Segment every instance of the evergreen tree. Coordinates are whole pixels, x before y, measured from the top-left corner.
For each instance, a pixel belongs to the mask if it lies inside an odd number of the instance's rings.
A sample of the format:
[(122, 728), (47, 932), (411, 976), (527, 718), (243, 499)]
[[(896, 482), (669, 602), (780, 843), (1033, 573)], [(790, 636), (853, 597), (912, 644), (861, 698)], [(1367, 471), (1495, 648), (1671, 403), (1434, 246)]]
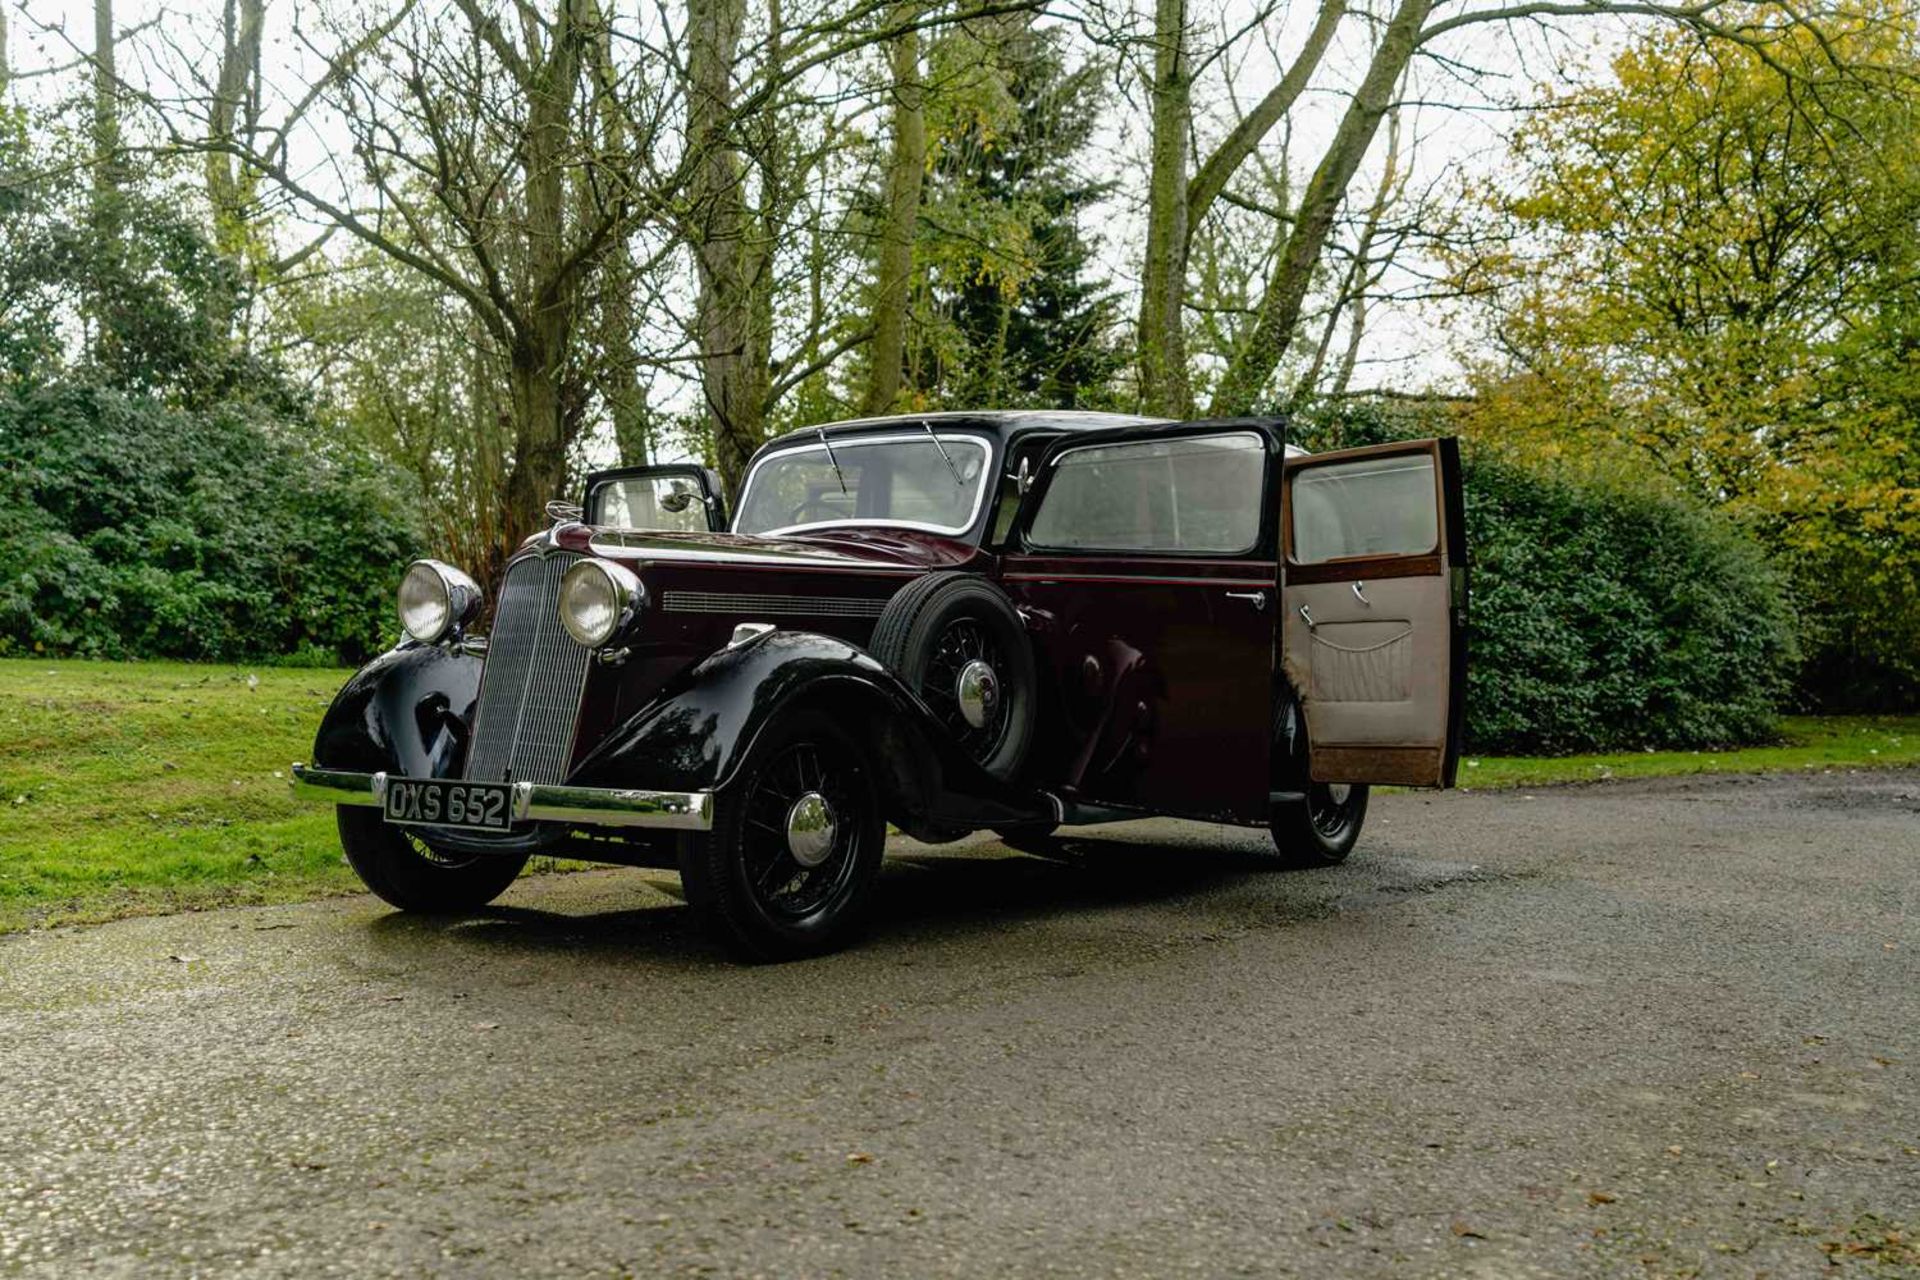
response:
[(1078, 163), (1093, 134), (1107, 94), (1098, 63), (1069, 66), (1059, 31), (1035, 27), (1029, 14), (969, 25), (948, 32), (930, 49), (928, 111), (929, 163), (917, 241), (914, 321), (906, 355), (906, 383), (923, 403), (956, 407), (1082, 407), (1107, 403), (1112, 379), (1126, 358), (1115, 339), (1117, 298), (1093, 267), (1098, 241), (1082, 229), (1082, 219), (1112, 185), (1087, 179)]

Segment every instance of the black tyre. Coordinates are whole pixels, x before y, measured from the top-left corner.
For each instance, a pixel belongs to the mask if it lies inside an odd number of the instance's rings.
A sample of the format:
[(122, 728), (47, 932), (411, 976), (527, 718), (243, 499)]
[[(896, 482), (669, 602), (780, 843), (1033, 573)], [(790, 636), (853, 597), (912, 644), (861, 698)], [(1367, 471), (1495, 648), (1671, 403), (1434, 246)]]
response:
[(1275, 848), (1274, 862), (1282, 867), (1303, 868), (1333, 866), (1345, 861), (1357, 841), (1367, 809), (1369, 789), (1366, 785), (1310, 782), (1309, 745), (1304, 716), (1295, 697), (1289, 692), (1280, 703), (1275, 720), (1274, 756), (1277, 764), (1276, 779), (1283, 787), (1304, 790), (1304, 799), (1274, 804), (1269, 825)]
[(387, 823), (377, 808), (353, 806), (337, 806), (337, 827), (347, 860), (368, 888), (383, 900), (404, 911), (429, 914), (454, 914), (474, 911), (488, 904), (508, 887), (527, 864), (526, 854), (442, 854), (406, 828)]
[(1309, 783), (1305, 800), (1275, 805), (1269, 825), (1276, 849), (1277, 860), (1286, 866), (1304, 868), (1331, 866), (1344, 862), (1357, 841), (1367, 809), (1370, 788), (1363, 784)]
[(866, 921), (884, 852), (885, 826), (873, 772), (860, 747), (823, 716), (808, 711), (764, 732), (734, 779), (717, 798), (712, 831), (682, 839), (679, 863), (687, 901), (728, 948), (750, 961), (774, 961), (817, 955), (845, 945)]
[(1032, 649), (1019, 616), (1006, 596), (991, 583), (965, 573), (930, 574), (901, 589), (889, 602), (876, 625), (869, 651), (917, 692), (954, 735), (960, 746), (989, 772), (1005, 781), (1018, 777), (1033, 741), (1037, 708), (1035, 664)]

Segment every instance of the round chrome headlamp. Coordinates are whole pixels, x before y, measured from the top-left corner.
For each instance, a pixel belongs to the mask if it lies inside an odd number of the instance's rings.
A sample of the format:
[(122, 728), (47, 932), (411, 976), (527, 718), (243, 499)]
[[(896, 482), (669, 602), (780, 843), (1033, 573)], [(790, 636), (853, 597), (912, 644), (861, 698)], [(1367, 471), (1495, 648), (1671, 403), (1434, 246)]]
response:
[(398, 590), (398, 619), (406, 633), (419, 642), (430, 644), (438, 642), (470, 621), (480, 606), (481, 593), (474, 581), (460, 570), (436, 560), (424, 559), (409, 564)]
[(561, 582), (558, 605), (561, 623), (573, 638), (583, 646), (597, 649), (609, 643), (631, 624), (645, 601), (644, 589), (638, 577), (620, 565), (587, 557), (577, 562), (566, 571)]

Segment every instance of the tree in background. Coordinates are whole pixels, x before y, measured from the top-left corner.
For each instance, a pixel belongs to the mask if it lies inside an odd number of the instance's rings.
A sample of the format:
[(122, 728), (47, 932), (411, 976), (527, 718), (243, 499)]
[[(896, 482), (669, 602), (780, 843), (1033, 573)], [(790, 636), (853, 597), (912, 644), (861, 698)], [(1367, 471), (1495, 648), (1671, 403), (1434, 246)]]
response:
[(1469, 429), (1526, 456), (1614, 457), (1748, 520), (1794, 571), (1816, 688), (1847, 702), (1920, 694), (1920, 405), (1913, 396), (1920, 215), (1920, 93), (1911, 31), (1887, 15), (1864, 10), (1815, 30), (1789, 27), (1762, 49), (1712, 43), (1675, 31), (1647, 37), (1614, 60), (1614, 84), (1572, 93), (1519, 133), (1520, 192), (1487, 197), (1507, 247), (1460, 261), (1459, 270), (1499, 287), (1494, 337), (1503, 356), (1478, 367), (1483, 396), (1467, 418)]
[[(114, 182), (115, 235), (99, 237), (94, 186), (45, 182), (0, 186), (0, 540), (7, 572), (0, 576), (0, 652), (205, 658), (284, 657), (330, 662), (377, 652), (390, 632), (392, 570), (420, 549), (418, 527), (391, 471), (376, 464), (349, 438), (324, 431), (306, 394), (274, 363), (231, 344), (226, 324), (235, 287), (232, 266), (191, 214), (186, 170), (118, 176)], [(75, 159), (62, 149), (24, 150), (9, 159), (37, 173), (75, 171)], [(93, 341), (70, 340), (83, 320)]]
[(1315, 87), (1342, 28), (1365, 28), (1365, 53), (1347, 65), (1359, 75), (1337, 91), (1346, 103), (1308, 161), (1307, 175), (1286, 206), (1272, 209), (1276, 240), (1244, 324), (1212, 385), (1208, 416), (1244, 413), (1285, 400), (1275, 384), (1304, 335), (1310, 297), (1320, 281), (1353, 183), (1419, 59), (1431, 59), (1452, 79), (1470, 84), (1484, 75), (1448, 52), (1461, 33), (1495, 24), (1566, 22), (1610, 14), (1656, 20), (1725, 48), (1765, 49), (1808, 29), (1808, 19), (1792, 9), (1713, 0), (1698, 4), (1600, 0), (1572, 4), (1504, 3), (1462, 5), (1452, 0), (1397, 0), (1379, 9), (1323, 0), (1299, 47), (1289, 49), (1270, 88), (1216, 141), (1197, 150), (1195, 85), (1203, 69), (1227, 61), (1243, 43), (1288, 15), (1285, 0), (1263, 0), (1249, 21), (1212, 40), (1192, 0), (1156, 0), (1150, 31), (1140, 32), (1124, 19), (1110, 39), (1134, 60), (1133, 70), (1146, 90), (1150, 157), (1137, 341), (1139, 403), (1145, 411), (1185, 417), (1194, 409), (1195, 366), (1187, 354), (1187, 308), (1194, 249), (1210, 218), (1274, 131), (1289, 121), (1307, 89)]
[[(1080, 407), (1109, 403), (1113, 378), (1125, 360), (1114, 333), (1118, 301), (1094, 271), (1095, 240), (1081, 229), (1088, 211), (1112, 186), (1084, 176), (1085, 153), (1108, 97), (1098, 62), (1070, 66), (1061, 30), (1037, 27), (1028, 15), (1014, 15), (948, 30), (933, 44), (927, 116), (929, 157), (913, 251), (911, 323), (901, 355), (907, 406)], [(886, 354), (876, 342), (873, 360)]]

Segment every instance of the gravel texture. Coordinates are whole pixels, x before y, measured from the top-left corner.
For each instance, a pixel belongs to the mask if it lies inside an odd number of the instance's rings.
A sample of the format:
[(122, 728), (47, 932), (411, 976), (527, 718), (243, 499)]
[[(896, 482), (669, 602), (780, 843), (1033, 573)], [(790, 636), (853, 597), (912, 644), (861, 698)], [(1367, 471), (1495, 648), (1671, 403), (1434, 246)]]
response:
[(993, 843), (895, 848), (874, 935), (857, 949), (813, 963), (754, 969), (728, 964), (697, 934), (668, 874), (614, 871), (524, 880), (487, 916), (453, 924), (402, 918), (369, 898), (154, 919), (0, 939), (0, 1272), (50, 1276), (719, 1275), (1920, 1276), (1920, 772), (1619, 783), (1521, 792), (1378, 796), (1359, 853), (1331, 872), (1274, 873), (1244, 856), (1262, 835), (1159, 821), (1089, 833), (1067, 866), (1011, 855)]

